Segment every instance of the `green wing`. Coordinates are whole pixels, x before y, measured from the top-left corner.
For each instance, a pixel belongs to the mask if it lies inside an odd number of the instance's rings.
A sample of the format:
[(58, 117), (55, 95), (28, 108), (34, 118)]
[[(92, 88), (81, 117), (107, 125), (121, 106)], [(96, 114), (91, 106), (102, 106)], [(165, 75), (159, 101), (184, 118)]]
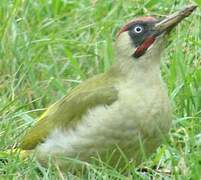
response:
[(118, 97), (118, 92), (113, 85), (114, 81), (109, 78), (105, 77), (105, 75), (99, 75), (94, 78), (90, 79), (84, 83), (82, 83), (70, 92), (69, 95), (60, 100), (48, 108), (46, 112), (42, 115), (36, 123), (27, 133), (20, 143), (19, 148), (26, 150), (30, 150), (36, 147), (37, 144), (42, 142), (54, 129), (58, 128), (62, 128), (67, 129), (74, 126), (80, 120), (82, 115), (89, 109), (98, 105), (109, 105), (116, 101)]

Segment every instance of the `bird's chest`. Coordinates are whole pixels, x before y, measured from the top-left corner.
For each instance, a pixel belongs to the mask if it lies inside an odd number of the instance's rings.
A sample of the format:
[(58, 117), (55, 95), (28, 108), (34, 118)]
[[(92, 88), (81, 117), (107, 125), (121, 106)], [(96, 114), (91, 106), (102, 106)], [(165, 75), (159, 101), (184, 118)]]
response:
[(161, 131), (166, 131), (169, 129), (170, 125), (171, 114), (170, 111), (170, 106), (168, 96), (166, 91), (164, 87), (160, 85), (153, 86), (148, 88), (145, 86), (138, 86), (136, 87), (129, 84), (124, 86), (120, 87), (119, 96), (119, 114), (121, 114), (123, 120), (125, 125), (129, 127), (132, 127), (137, 129), (143, 131), (143, 133), (153, 135), (151, 134), (155, 133), (157, 128), (163, 130)]

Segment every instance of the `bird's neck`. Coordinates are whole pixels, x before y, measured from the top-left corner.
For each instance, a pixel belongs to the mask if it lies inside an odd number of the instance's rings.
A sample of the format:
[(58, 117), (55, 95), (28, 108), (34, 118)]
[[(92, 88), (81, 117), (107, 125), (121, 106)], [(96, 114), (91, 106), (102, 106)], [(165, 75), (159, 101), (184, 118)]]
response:
[(160, 56), (150, 56), (148, 59), (147, 57), (136, 59), (131, 58), (129, 59), (123, 59), (123, 58), (116, 60), (116, 62), (111, 68), (108, 72), (114, 76), (117, 76), (124, 79), (133, 81), (134, 84), (138, 83), (139, 84), (143, 83), (144, 84), (148, 85), (159, 84), (161, 83), (160, 61)]

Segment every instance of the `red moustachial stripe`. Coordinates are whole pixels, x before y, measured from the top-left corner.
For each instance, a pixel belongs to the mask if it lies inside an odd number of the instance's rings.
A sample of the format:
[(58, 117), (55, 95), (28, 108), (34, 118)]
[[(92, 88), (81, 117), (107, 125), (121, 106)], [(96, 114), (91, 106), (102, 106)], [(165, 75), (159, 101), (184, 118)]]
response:
[(133, 55), (136, 59), (137, 58), (143, 55), (146, 51), (153, 43), (155, 41), (155, 37), (153, 36), (151, 36), (147, 38), (136, 50)]

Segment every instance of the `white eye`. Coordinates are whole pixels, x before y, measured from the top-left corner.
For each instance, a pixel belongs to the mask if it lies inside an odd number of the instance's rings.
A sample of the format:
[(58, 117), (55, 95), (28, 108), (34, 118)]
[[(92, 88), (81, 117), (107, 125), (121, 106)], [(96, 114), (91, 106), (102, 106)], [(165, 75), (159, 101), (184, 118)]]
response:
[(143, 27), (138, 25), (139, 26), (135, 26), (134, 28), (134, 32), (137, 33), (141, 33), (143, 31)]

